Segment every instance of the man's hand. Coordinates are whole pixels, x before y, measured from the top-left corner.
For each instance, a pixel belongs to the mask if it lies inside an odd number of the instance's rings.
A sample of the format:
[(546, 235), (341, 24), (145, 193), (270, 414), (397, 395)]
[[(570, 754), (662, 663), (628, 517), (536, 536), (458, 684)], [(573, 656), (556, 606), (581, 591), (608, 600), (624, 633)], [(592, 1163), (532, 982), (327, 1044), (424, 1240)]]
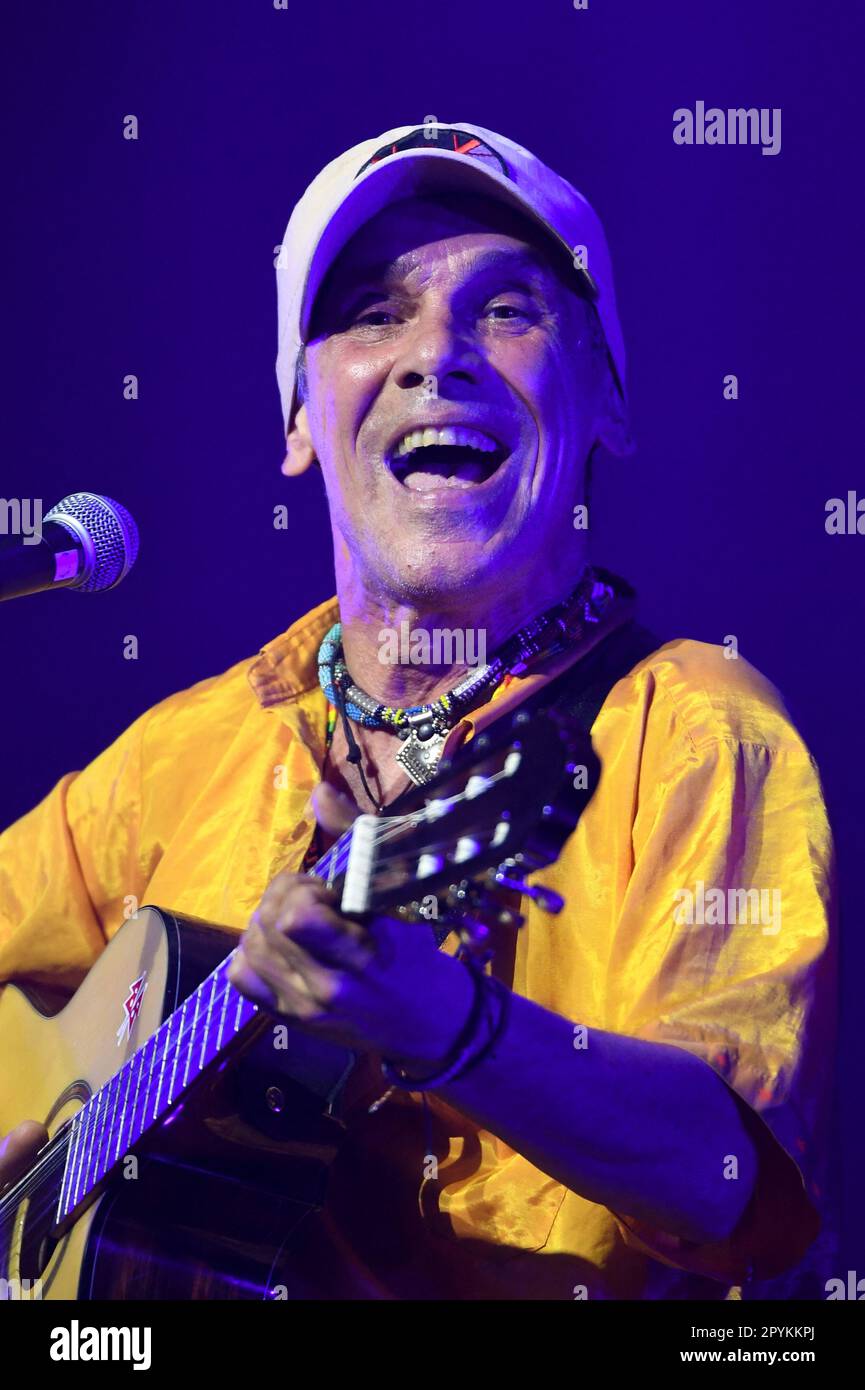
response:
[(48, 1140), (48, 1132), (44, 1125), (34, 1121), (24, 1121), (0, 1141), (0, 1189), (16, 1180), (26, 1169), (32, 1161), (36, 1153)]
[[(473, 987), (465, 967), (437, 950), (429, 926), (379, 916), (364, 926), (340, 915), (338, 896), (322, 881), (305, 875), (282, 872), (269, 884), (229, 967), (228, 979), (243, 994), (306, 1031), (359, 1051), (372, 1051), (409, 1065), (418, 1072), (433, 1071), (445, 1056), (464, 1025), (472, 1003)], [(320, 787), (313, 801), (318, 819), (333, 834), (346, 827), (358, 811), (329, 787)]]

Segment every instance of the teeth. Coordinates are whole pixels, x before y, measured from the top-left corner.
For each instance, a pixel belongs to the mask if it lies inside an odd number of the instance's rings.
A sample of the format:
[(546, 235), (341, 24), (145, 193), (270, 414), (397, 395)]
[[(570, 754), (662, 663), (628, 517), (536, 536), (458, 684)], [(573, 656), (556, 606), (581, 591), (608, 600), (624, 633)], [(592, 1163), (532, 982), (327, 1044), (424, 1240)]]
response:
[(494, 452), (500, 447), (494, 439), (478, 430), (457, 425), (439, 429), (430, 427), (413, 431), (404, 435), (393, 451), (393, 458), (400, 458), (416, 450), (431, 445), (448, 445), (472, 448), (482, 452)]

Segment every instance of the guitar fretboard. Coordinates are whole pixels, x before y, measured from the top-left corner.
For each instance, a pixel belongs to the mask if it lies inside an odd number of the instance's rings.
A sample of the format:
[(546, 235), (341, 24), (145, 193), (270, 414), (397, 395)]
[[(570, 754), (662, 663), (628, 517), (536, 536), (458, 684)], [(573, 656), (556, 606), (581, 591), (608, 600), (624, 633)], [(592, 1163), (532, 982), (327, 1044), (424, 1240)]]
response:
[[(160, 1120), (256, 1017), (260, 1008), (238, 992), (226, 978), (232, 951), (98, 1092), (94, 1093), (71, 1121), (64, 1173), (55, 1220), (59, 1223), (79, 1207), (103, 1179), (124, 1161), (138, 1140)], [(310, 875), (332, 882), (344, 870), (351, 840), (350, 829), (308, 870)], [(163, 1123), (170, 1124), (173, 1117), (169, 1114)]]

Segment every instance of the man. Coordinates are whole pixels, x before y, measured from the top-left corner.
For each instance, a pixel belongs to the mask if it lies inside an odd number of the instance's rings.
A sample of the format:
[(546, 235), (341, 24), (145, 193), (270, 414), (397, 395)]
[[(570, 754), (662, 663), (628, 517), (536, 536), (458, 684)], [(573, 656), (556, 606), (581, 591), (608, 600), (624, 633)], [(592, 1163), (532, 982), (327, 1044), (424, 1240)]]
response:
[[(604, 776), (556, 866), (541, 875), (568, 903), (553, 922), (524, 897), (525, 930), (496, 934), (495, 989), (423, 924), (380, 918), (364, 927), (341, 914), (333, 891), (300, 871), (358, 812), (382, 811), (450, 751), (529, 698), (579, 692), (611, 644), (633, 631), (631, 590), (588, 565), (587, 530), (575, 525), (595, 451), (629, 452), (623, 348), (604, 233), (584, 198), (522, 147), (482, 127), (427, 124), (364, 142), (326, 166), (293, 211), (278, 264), (281, 389), (290, 477), (318, 464), (328, 492), (338, 593), (249, 660), (149, 710), (83, 773), (66, 775), (43, 803), (0, 837), (0, 975), (75, 984), (122, 921), (125, 902), (152, 902), (245, 931), (230, 975), (236, 987), (307, 1032), (354, 1047), (387, 1100), (355, 1107), (346, 1162), (335, 1173), (325, 1232), (311, 1236), (323, 1297), (718, 1297), (795, 1267), (815, 1238), (823, 992), (831, 887), (831, 844), (816, 771), (773, 686), (723, 649), (689, 641), (653, 642), (610, 678), (591, 731)], [(473, 688), (464, 661), (381, 661), (384, 636), (409, 631), (481, 633), (488, 658), (508, 654), (496, 683)], [(569, 638), (537, 652), (532, 621), (563, 621)], [(731, 912), (757, 890), (779, 909), (756, 919)]]

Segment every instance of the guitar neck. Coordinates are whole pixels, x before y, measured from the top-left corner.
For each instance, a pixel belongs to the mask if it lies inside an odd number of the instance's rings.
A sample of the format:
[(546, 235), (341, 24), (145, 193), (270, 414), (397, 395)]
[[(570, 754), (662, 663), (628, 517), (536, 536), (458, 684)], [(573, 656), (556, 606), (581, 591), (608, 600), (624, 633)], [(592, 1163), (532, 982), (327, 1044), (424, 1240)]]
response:
[[(100, 1090), (94, 1093), (72, 1119), (63, 1180), (55, 1220), (58, 1227), (84, 1208), (101, 1184), (157, 1122), (170, 1123), (183, 1097), (240, 1038), (251, 1041), (258, 1030), (254, 1028), (260, 1008), (237, 991), (226, 977), (234, 952), (230, 953)], [(350, 829), (308, 870), (310, 875), (332, 883), (345, 869), (351, 838)]]

